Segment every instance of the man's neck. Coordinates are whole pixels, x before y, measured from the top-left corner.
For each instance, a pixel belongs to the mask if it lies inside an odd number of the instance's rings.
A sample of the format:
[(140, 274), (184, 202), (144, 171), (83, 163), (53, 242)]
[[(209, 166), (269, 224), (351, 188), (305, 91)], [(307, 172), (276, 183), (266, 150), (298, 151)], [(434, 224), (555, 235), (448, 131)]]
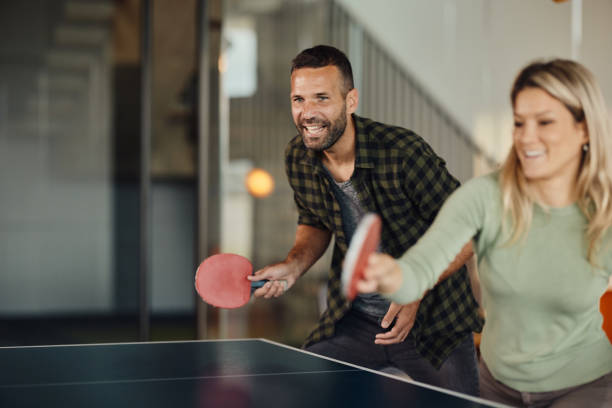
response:
[(354, 169), (355, 161), (356, 133), (352, 117), (347, 122), (346, 128), (343, 134), (332, 147), (322, 152), (321, 158), (323, 163), (336, 181), (341, 182), (349, 180), (353, 173)]

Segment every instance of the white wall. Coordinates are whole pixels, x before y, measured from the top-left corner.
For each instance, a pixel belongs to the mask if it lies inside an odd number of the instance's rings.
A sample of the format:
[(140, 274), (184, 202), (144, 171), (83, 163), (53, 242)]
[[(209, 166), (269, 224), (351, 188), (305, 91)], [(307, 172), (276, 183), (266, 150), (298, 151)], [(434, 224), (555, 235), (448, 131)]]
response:
[[(368, 32), (410, 72), (439, 103), (470, 133), (484, 150), (499, 160), (504, 157), (510, 145), (510, 135), (512, 120), (508, 96), (511, 83), (521, 67), (535, 59), (553, 57), (571, 58), (572, 54), (572, 2), (557, 3), (548, 0), (338, 0), (355, 19), (364, 25)], [(599, 80), (608, 101), (612, 101), (612, 79), (609, 74), (612, 70), (612, 0), (583, 0), (582, 15), (583, 34), (579, 60), (591, 69)]]

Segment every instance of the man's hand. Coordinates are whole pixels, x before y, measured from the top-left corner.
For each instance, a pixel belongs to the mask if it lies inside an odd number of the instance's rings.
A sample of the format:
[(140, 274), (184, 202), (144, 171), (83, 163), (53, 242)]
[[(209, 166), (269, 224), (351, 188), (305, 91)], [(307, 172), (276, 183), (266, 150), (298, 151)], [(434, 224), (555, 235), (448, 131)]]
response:
[(392, 302), (388, 311), (383, 318), (381, 325), (384, 329), (388, 328), (393, 321), (393, 319), (397, 316), (396, 322), (393, 328), (389, 331), (377, 334), (375, 340), (375, 344), (386, 345), (394, 344), (403, 342), (408, 335), (414, 324), (420, 301), (421, 300), (405, 305), (400, 305)]
[(264, 286), (253, 292), (253, 296), (267, 298), (278, 297), (292, 287), (298, 278), (310, 268), (324, 253), (331, 239), (331, 231), (319, 229), (308, 225), (301, 224), (297, 226), (295, 243), (284, 261), (276, 264), (269, 265), (255, 272), (255, 274), (247, 277), (251, 281), (258, 281), (264, 279), (270, 280)]
[(270, 280), (264, 284), (264, 286), (252, 292), (254, 297), (261, 297), (268, 298), (281, 296), (286, 291), (293, 286), (300, 274), (296, 269), (285, 262), (281, 262), (279, 263), (267, 266), (255, 272), (255, 274), (247, 277), (250, 281), (257, 281), (265, 279)]

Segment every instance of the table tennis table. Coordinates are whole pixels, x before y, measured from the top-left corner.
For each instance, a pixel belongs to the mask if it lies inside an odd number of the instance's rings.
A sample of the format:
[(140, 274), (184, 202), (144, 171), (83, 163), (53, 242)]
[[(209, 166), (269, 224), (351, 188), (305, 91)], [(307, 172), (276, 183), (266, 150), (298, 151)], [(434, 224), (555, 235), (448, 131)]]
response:
[(201, 407), (260, 408), (290, 407), (356, 407), (472, 407), (501, 406), (478, 399), (323, 357), (264, 339), (247, 339), (243, 340), (215, 340), (50, 346), (0, 347), (0, 407)]

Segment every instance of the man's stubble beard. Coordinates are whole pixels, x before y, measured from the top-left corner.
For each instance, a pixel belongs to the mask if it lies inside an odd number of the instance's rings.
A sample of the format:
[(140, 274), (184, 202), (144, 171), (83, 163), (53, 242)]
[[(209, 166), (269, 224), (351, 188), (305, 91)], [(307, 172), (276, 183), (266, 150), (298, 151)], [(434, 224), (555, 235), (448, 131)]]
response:
[[(298, 131), (302, 137), (302, 141), (307, 148), (319, 152), (329, 149), (335, 144), (345, 131), (347, 125), (346, 110), (346, 104), (345, 104), (338, 118), (332, 122), (328, 121), (321, 121), (316, 119), (300, 122), (300, 126), (297, 127)], [(324, 140), (319, 146), (309, 146), (306, 142), (306, 138), (304, 135), (305, 130), (301, 127), (306, 124), (324, 124), (328, 130), (328, 132)]]

